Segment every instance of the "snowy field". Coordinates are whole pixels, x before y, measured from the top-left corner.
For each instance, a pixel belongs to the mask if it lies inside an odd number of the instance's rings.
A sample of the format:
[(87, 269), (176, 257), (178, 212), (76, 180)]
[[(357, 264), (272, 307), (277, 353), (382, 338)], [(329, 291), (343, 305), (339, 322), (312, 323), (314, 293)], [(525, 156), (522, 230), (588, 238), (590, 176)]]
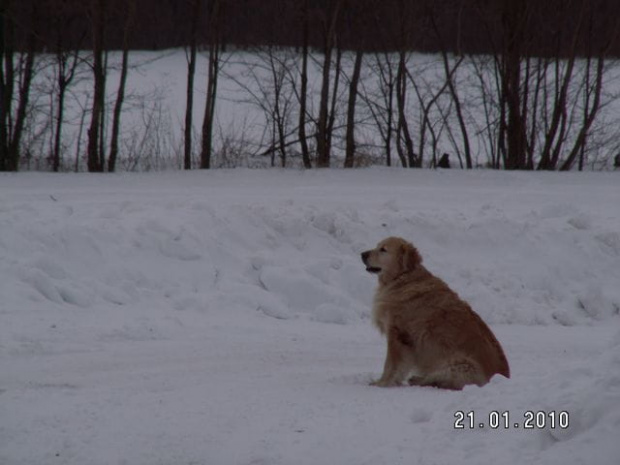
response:
[[(619, 464), (620, 453), (620, 173), (580, 173), (436, 172), (378, 168), (354, 171), (228, 171), (126, 175), (52, 175), (32, 173), (0, 176), (0, 465), (127, 465), (510, 464)], [(495, 377), (488, 385), (455, 392), (416, 387), (382, 389), (367, 385), (381, 373), (386, 344), (368, 320), (376, 277), (366, 273), (358, 255), (389, 234), (402, 236), (416, 243), (428, 268), (448, 282), (489, 323), (506, 351), (513, 378)], [(463, 429), (454, 429), (458, 411), (464, 412)], [(558, 425), (568, 417), (568, 428)]]

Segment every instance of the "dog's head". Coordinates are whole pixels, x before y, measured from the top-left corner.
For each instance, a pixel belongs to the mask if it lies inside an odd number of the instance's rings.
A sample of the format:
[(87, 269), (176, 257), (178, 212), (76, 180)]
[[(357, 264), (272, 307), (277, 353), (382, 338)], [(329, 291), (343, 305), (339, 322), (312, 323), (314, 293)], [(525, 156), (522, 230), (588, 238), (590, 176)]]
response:
[(395, 237), (390, 237), (381, 241), (375, 249), (366, 251), (361, 254), (362, 261), (366, 266), (366, 270), (371, 273), (378, 274), (380, 281), (386, 283), (408, 271), (412, 271), (417, 266), (422, 263), (422, 259), (416, 248), (410, 243), (401, 238)]

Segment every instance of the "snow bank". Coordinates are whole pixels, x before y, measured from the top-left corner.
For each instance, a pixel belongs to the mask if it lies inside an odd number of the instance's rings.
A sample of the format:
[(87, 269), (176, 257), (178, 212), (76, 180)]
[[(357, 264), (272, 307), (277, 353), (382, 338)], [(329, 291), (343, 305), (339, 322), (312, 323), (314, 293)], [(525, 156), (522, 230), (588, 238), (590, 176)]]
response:
[(229, 307), (234, 299), (245, 309), (249, 301), (266, 314), (278, 317), (304, 317), (341, 323), (367, 317), (374, 282), (359, 263), (359, 253), (387, 235), (402, 235), (417, 244), (429, 268), (448, 281), (490, 322), (506, 324), (587, 324), (614, 318), (620, 310), (620, 267), (620, 226), (615, 212), (618, 192), (616, 176), (591, 175), (592, 185), (572, 187), (570, 174), (563, 185), (556, 177), (535, 176), (443, 173), (413, 174), (378, 169), (354, 173), (233, 173), (122, 177), (96, 181), (104, 188), (88, 187), (89, 177), (55, 179), (36, 175), (3, 179), (2, 224), (2, 269), (4, 294), (18, 299), (11, 307), (19, 306), (20, 298), (60, 308), (70, 305), (81, 308), (133, 305), (147, 303), (173, 308), (193, 306)]
[[(230, 171), (109, 176), (24, 174), (0, 176), (0, 409), (0, 462), (10, 464), (65, 463), (439, 463), (456, 460), (475, 463), (491, 458), (499, 463), (578, 463), (565, 459), (582, 457), (585, 463), (613, 463), (611, 452), (620, 453), (615, 437), (620, 421), (620, 336), (616, 336), (620, 306), (620, 241), (619, 180), (615, 173), (522, 173), (409, 171), (376, 169), (353, 171)], [(384, 345), (367, 320), (376, 278), (365, 272), (358, 255), (387, 235), (400, 235), (416, 243), (428, 268), (446, 280), (497, 331), (512, 364), (513, 380), (495, 379), (486, 387), (453, 394), (430, 389), (375, 390), (366, 385), (380, 371)], [(563, 410), (571, 412), (570, 429), (527, 432), (454, 431), (454, 411), (468, 409), (487, 415), (490, 410)], [(118, 441), (119, 448), (105, 452), (106, 441)], [(163, 401), (163, 418), (155, 407)], [(591, 457), (583, 450), (593, 444)]]

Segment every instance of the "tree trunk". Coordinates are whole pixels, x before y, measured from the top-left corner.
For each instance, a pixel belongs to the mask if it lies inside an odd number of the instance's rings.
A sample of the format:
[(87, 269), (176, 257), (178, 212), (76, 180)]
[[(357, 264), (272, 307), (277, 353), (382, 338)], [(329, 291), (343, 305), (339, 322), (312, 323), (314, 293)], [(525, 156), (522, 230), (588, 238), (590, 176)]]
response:
[[(380, 98), (379, 102), (373, 99), (378, 96), (373, 93), (369, 94), (362, 82), (362, 91), (360, 95), (365, 102), (382, 140), (385, 154), (386, 165), (391, 167), (392, 161), (393, 106), (394, 82), (393, 71), (389, 53), (384, 54), (376, 53), (374, 59), (375, 65), (370, 67), (377, 72), (378, 85), (374, 87), (378, 90)], [(385, 65), (382, 56), (383, 54), (385, 58)]]
[[(586, 65), (585, 88), (584, 102), (583, 115), (583, 121), (587, 121), (589, 108), (590, 108), (591, 92), (589, 91), (591, 84), (591, 70), (592, 58), (591, 53), (587, 53)], [(586, 150), (586, 143), (584, 143), (579, 150), (578, 171), (583, 171), (584, 166), (585, 162)]]
[(274, 126), (272, 136), (272, 143), (274, 147), (277, 146), (280, 155), (281, 167), (286, 167), (287, 160), (286, 141), (286, 124), (288, 108), (288, 102), (283, 98), (284, 78), (284, 65), (275, 56), (276, 52), (273, 47), (268, 46), (267, 56), (273, 84), (273, 103), (270, 116)]
[[(462, 56), (451, 70), (448, 55), (448, 50), (435, 19), (433, 11), (431, 9), (430, 17), (432, 26), (440, 46), (440, 52), (443, 63), (446, 83), (456, 110), (457, 118), (462, 137), (466, 164), (467, 169), (472, 169), (473, 165), (468, 131), (463, 112), (460, 98), (458, 94), (457, 89), (454, 83), (454, 75), (463, 60)], [(420, 154), (420, 165), (422, 161), (422, 154)]]
[(596, 79), (593, 90), (585, 89), (585, 92), (594, 92), (594, 97), (590, 108), (584, 110), (585, 114), (583, 123), (572, 149), (564, 162), (560, 167), (560, 171), (566, 171), (571, 169), (581, 149), (585, 147), (591, 126), (592, 126), (600, 108), (600, 100), (603, 84), (603, 77), (605, 65), (605, 57), (602, 55), (598, 57), (596, 71)]
[(197, 34), (198, 22), (201, 10), (201, 0), (192, 0), (192, 17), (190, 35), (190, 47), (188, 63), (185, 121), (184, 136), (184, 170), (190, 170), (192, 166), (192, 137), (194, 81), (196, 64), (197, 46)]
[[(27, 49), (23, 67), (20, 71), (20, 80), (17, 109), (12, 131), (9, 142), (6, 161), (6, 167), (7, 171), (18, 171), (20, 158), (20, 147), (21, 139), (26, 119), (33, 75), (35, 55), (35, 44), (37, 33), (34, 29), (29, 32)], [(31, 15), (33, 24), (36, 24), (37, 18), (37, 10), (34, 4)], [(10, 111), (10, 105), (6, 108)]]
[(526, 161), (527, 139), (525, 121), (526, 116), (521, 113), (522, 106), (521, 83), (521, 71), (522, 48), (524, 40), (524, 31), (527, 14), (526, 0), (508, 0), (503, 16), (505, 46), (503, 59), (502, 96), (506, 103), (507, 113), (506, 135), (507, 141), (506, 169), (526, 169)]
[[(582, 0), (581, 8), (582, 10), (576, 24), (576, 31), (569, 50), (569, 55), (567, 59), (561, 58), (559, 48), (555, 59), (555, 77), (554, 75), (555, 88), (551, 123), (545, 135), (545, 141), (538, 166), (539, 170), (556, 170), (566, 138), (567, 126), (567, 109), (569, 97), (570, 85), (572, 81), (575, 64), (580, 33), (583, 23), (584, 9), (588, 0)], [(589, 81), (590, 62), (588, 58), (587, 68)], [(566, 62), (566, 66), (564, 70), (564, 74), (562, 77), (562, 64)]]
[(0, 171), (6, 171), (7, 169), (9, 138), (9, 132), (8, 123), (10, 104), (12, 97), (12, 77), (13, 55), (10, 41), (5, 43), (5, 35), (11, 27), (9, 23), (9, 1), (5, 0), (4, 2), (0, 2)]
[(83, 130), (85, 125), (86, 111), (87, 106), (88, 108), (88, 97), (87, 99), (81, 113), (79, 128), (77, 136), (77, 140), (75, 156), (75, 165), (74, 169), (77, 174), (80, 168), (79, 164), (81, 152), (81, 146)]
[(391, 168), (392, 164), (392, 144), (393, 109), (394, 85), (392, 77), (393, 76), (391, 66), (389, 72), (388, 97), (387, 120), (386, 124), (387, 126), (387, 130), (385, 139), (386, 151), (386, 165)]
[(363, 53), (360, 48), (356, 53), (353, 71), (349, 87), (349, 95), (347, 113), (346, 142), (346, 147), (344, 167), (347, 168), (351, 168), (354, 166), (355, 154), (355, 109), (362, 63), (363, 59)]
[(59, 87), (58, 102), (56, 126), (55, 133), (53, 154), (52, 161), (52, 168), (54, 172), (58, 172), (60, 168), (60, 151), (61, 139), (62, 127), (64, 115), (64, 101), (65, 99), (66, 87), (63, 80)]
[(94, 82), (94, 89), (91, 122), (88, 132), (87, 163), (89, 172), (102, 172), (104, 167), (101, 161), (100, 152), (100, 132), (104, 106), (105, 90), (104, 52), (103, 47), (105, 20), (104, 10), (105, 6), (105, 0), (92, 0), (92, 24), (93, 46), (94, 64), (93, 68)]
[(408, 166), (411, 168), (418, 166), (418, 161), (414, 150), (414, 146), (409, 129), (406, 112), (407, 86), (407, 66), (406, 61), (409, 48), (409, 39), (410, 35), (409, 22), (412, 4), (406, 0), (398, 0), (398, 22), (397, 41), (399, 49), (398, 54), (399, 59), (398, 64), (396, 80), (396, 93), (398, 117), (397, 126), (397, 146), (398, 152), (404, 167)]
[[(402, 49), (399, 53), (399, 63), (396, 80), (397, 107), (398, 113), (398, 125), (397, 132), (400, 149), (399, 154), (404, 162), (404, 166), (407, 166), (411, 168), (418, 167), (418, 160), (415, 153), (413, 144), (408, 125), (406, 114), (406, 98), (407, 84), (406, 61), (406, 52)], [(402, 145), (403, 141), (405, 150), (404, 151)]]
[(103, 97), (102, 99), (100, 123), (99, 134), (99, 164), (101, 168), (101, 172), (105, 171), (106, 165), (105, 161), (106, 157), (105, 151), (106, 143), (106, 117), (105, 119), (106, 111), (106, 99), (105, 101), (107, 82), (107, 71), (108, 67), (109, 51), (105, 50), (103, 54), (103, 75), (104, 77), (102, 93)]
[(328, 107), (329, 89), (329, 81), (331, 58), (331, 46), (324, 50), (323, 72), (319, 111), (319, 117), (317, 125), (317, 167), (322, 168), (330, 166), (330, 158), (329, 147), (327, 141)]
[(67, 59), (63, 45), (63, 36), (60, 30), (60, 21), (56, 20), (54, 24), (57, 29), (56, 56), (58, 70), (56, 78), (58, 87), (58, 105), (56, 117), (56, 125), (54, 135), (54, 143), (52, 155), (52, 168), (53, 172), (58, 172), (60, 167), (60, 150), (62, 135), (62, 131), (64, 111), (64, 104), (66, 89), (66, 78), (65, 74), (67, 62)]
[(220, 31), (221, 11), (221, 0), (212, 0), (209, 10), (209, 58), (207, 88), (205, 111), (202, 128), (202, 141), (200, 167), (202, 169), (211, 169), (212, 145), (215, 108), (219, 70), (220, 63), (221, 41)]
[(436, 134), (430, 120), (430, 112), (433, 106), (438, 105), (438, 100), (445, 91), (448, 86), (448, 82), (457, 68), (464, 59), (462, 56), (458, 61), (456, 65), (451, 71), (443, 85), (431, 98), (428, 102), (425, 102), (424, 97), (419, 85), (409, 72), (408, 75), (419, 102), (420, 108), (422, 112), (422, 120), (419, 126), (418, 155), (421, 166), (424, 159), (426, 143), (426, 137), (427, 131), (431, 132), (431, 136), (433, 139), (433, 148), (431, 166), (436, 167), (437, 163), (435, 150), (436, 144)]
[(460, 128), (463, 142), (463, 146), (465, 157), (466, 169), (473, 169), (473, 163), (469, 138), (467, 127), (464, 116), (460, 99), (453, 81), (453, 75), (462, 60), (458, 61), (453, 70), (450, 71), (447, 54), (443, 54), (446, 77), (449, 91), (455, 106), (459, 128)]
[[(55, 30), (56, 38), (55, 52), (57, 68), (56, 83), (58, 87), (57, 100), (58, 107), (55, 115), (56, 119), (51, 163), (53, 171), (56, 172), (60, 171), (62, 157), (61, 152), (63, 127), (64, 121), (64, 106), (67, 91), (74, 78), (75, 74), (80, 62), (79, 55), (80, 46), (73, 47), (71, 51), (65, 49), (66, 42), (65, 40), (66, 32), (63, 28), (67, 27), (67, 23), (67, 19), (63, 16), (63, 12), (59, 11), (52, 17), (52, 23)], [(72, 23), (69, 18), (68, 23)]]
[(125, 94), (125, 90), (128, 70), (129, 38), (133, 24), (133, 20), (135, 12), (135, 0), (127, 0), (127, 14), (124, 33), (122, 57), (122, 64), (118, 91), (113, 114), (112, 132), (110, 153), (108, 161), (108, 172), (115, 172), (119, 147), (120, 121)]
[(219, 69), (219, 58), (220, 48), (219, 44), (210, 44), (209, 63), (205, 112), (202, 129), (202, 141), (201, 160), (200, 169), (211, 169), (212, 147), (212, 141), (214, 120), (215, 104), (217, 93), (217, 85)]
[(336, 107), (338, 100), (339, 85), (342, 72), (341, 64), (342, 54), (342, 49), (336, 44), (336, 57), (334, 75), (334, 83), (332, 91), (331, 100), (326, 134), (327, 140), (328, 151), (331, 155), (332, 140), (336, 114)]
[(336, 25), (343, 0), (336, 0), (335, 6), (331, 12), (326, 29), (324, 39), (324, 54), (321, 91), (319, 109), (319, 116), (317, 124), (317, 166), (322, 168), (330, 166), (331, 158), (331, 152), (329, 128), (329, 94), (330, 80), (331, 58), (335, 41), (336, 29)]
[(306, 123), (307, 89), (308, 73), (307, 69), (308, 57), (309, 35), (308, 0), (304, 0), (303, 15), (302, 61), (300, 99), (299, 118), (299, 127), (298, 131), (302, 154), (302, 160), (305, 168), (309, 169), (312, 167), (307, 140), (306, 131)]

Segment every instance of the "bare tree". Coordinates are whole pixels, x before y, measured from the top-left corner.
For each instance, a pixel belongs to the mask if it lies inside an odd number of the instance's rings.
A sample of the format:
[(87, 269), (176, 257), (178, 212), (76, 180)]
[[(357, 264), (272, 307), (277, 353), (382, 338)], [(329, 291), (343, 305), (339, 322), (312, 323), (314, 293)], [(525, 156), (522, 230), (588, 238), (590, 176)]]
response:
[(406, 108), (407, 96), (407, 52), (404, 50), (400, 50), (397, 74), (396, 79), (396, 94), (398, 117), (396, 134), (397, 136), (396, 146), (401, 160), (406, 160), (404, 166), (408, 166), (411, 168), (419, 166), (419, 160), (415, 153), (412, 139), (410, 134)]
[(222, 0), (209, 0), (207, 9), (208, 19), (208, 47), (209, 51), (208, 62), (207, 92), (206, 96), (205, 111), (202, 128), (202, 140), (200, 169), (209, 169), (211, 166), (212, 149), (215, 107), (217, 94), (218, 78), (220, 70), (220, 61), (223, 44), (222, 37), (222, 23), (223, 19), (222, 8), (223, 10)]
[[(14, 46), (14, 39), (16, 26), (14, 18), (14, 4), (9, 0), (5, 0), (0, 6), (0, 132), (0, 171), (15, 171), (19, 170), (20, 146), (28, 109), (35, 58), (36, 32), (33, 28), (28, 32), (27, 48), (25, 52), (15, 53)], [(31, 11), (32, 27), (36, 24), (37, 9), (34, 4)], [(17, 95), (14, 94), (17, 87)], [(12, 104), (16, 101), (16, 107)]]
[(336, 58), (333, 64), (333, 72), (334, 76), (333, 85), (331, 92), (331, 98), (326, 134), (328, 151), (330, 155), (330, 164), (331, 162), (331, 155), (335, 124), (337, 113), (337, 108), (342, 96), (340, 94), (340, 82), (342, 74), (342, 59), (343, 51), (336, 37)]
[[(323, 52), (324, 56), (322, 74), (322, 79), (316, 136), (317, 140), (317, 167), (329, 167), (331, 162), (331, 140), (330, 121), (329, 107), (330, 83), (332, 55), (333, 50), (336, 44), (337, 23), (344, 0), (333, 0), (323, 13), (324, 14), (323, 25)], [(339, 75), (339, 70), (336, 70), (336, 83)], [(331, 91), (336, 95), (336, 88)]]
[[(446, 90), (449, 84), (449, 80), (453, 77), (449, 75), (442, 86), (438, 89), (434, 90), (432, 85), (425, 80), (421, 83), (419, 79), (415, 79), (413, 75), (409, 73), (409, 79), (418, 99), (421, 115), (421, 121), (419, 125), (418, 142), (418, 154), (421, 166), (424, 160), (427, 140), (427, 134), (430, 133), (431, 137), (432, 158), (431, 163), (432, 168), (437, 166), (437, 147), (439, 139), (439, 132), (435, 128), (436, 123), (431, 120), (431, 113), (434, 107), (440, 104), (440, 99)], [(448, 123), (442, 118), (438, 118), (441, 125), (445, 126)], [(456, 71), (456, 65), (451, 72)]]
[(501, 11), (501, 21), (502, 41), (501, 52), (495, 55), (499, 85), (500, 108), (499, 141), (498, 146), (506, 169), (526, 169), (526, 142), (525, 117), (522, 113), (522, 57), (524, 56), (526, 39), (525, 33), (530, 15), (530, 8), (527, 0), (508, 0), (503, 3)]
[(309, 0), (303, 0), (302, 17), (302, 59), (300, 75), (301, 80), (299, 98), (299, 117), (298, 132), (302, 155), (303, 164), (306, 169), (310, 169), (312, 167), (306, 133), (307, 94), (308, 72), (309, 36)]
[[(602, 41), (594, 32), (596, 28), (592, 23), (593, 13), (587, 14), (590, 4), (589, 0), (576, 0), (572, 2), (555, 2), (547, 8), (553, 8), (557, 21), (553, 43), (548, 44), (546, 57), (533, 57), (534, 38), (526, 33), (539, 23), (541, 14), (533, 14), (534, 4), (520, 0), (511, 0), (503, 5), (501, 28), (502, 46), (497, 48), (490, 69), (481, 57), (472, 57), (472, 62), (480, 83), (480, 90), (486, 117), (485, 131), (488, 135), (491, 167), (511, 169), (568, 170), (578, 161), (578, 166), (583, 169), (592, 128), (603, 104), (602, 99), (607, 54), (613, 35)], [(579, 54), (585, 42), (587, 55), (585, 62), (581, 61)], [(599, 45), (596, 51), (592, 45), (596, 41)], [(609, 26), (598, 29), (611, 31)]]
[(198, 25), (201, 12), (201, 0), (189, 0), (191, 5), (192, 15), (190, 26), (189, 48), (187, 82), (186, 99), (185, 125), (184, 130), (184, 169), (189, 170), (192, 166), (192, 134), (193, 118), (194, 82), (196, 65)]
[(289, 116), (292, 99), (292, 92), (286, 88), (286, 78), (288, 68), (292, 66), (293, 60), (287, 59), (287, 55), (283, 53), (279, 56), (274, 52), (273, 47), (268, 47), (268, 62), (273, 85), (273, 110), (271, 118), (272, 122), (272, 140), (277, 143), (279, 150), (282, 168), (286, 166), (287, 156), (286, 148)]
[(85, 124), (86, 116), (88, 111), (90, 95), (87, 92), (85, 95), (85, 102), (82, 104), (79, 100), (80, 110), (80, 118), (79, 127), (77, 135), (75, 157), (74, 171), (77, 173), (80, 171), (80, 164), (81, 152), (82, 136)]
[(10, 137), (9, 130), (10, 107), (12, 99), (13, 73), (13, 52), (10, 41), (5, 40), (11, 37), (9, 31), (12, 27), (11, 23), (11, 16), (10, 3), (6, 1), (0, 4), (0, 171), (5, 171), (12, 167), (16, 164), (10, 161), (8, 150)]
[(412, 12), (412, 5), (405, 0), (398, 0), (399, 29), (397, 42), (398, 44), (398, 65), (396, 77), (396, 96), (398, 117), (396, 133), (397, 139), (395, 144), (401, 160), (406, 160), (406, 164), (402, 165), (411, 167), (421, 167), (421, 161), (415, 152), (414, 146), (409, 127), (407, 112), (408, 73), (407, 64), (410, 51), (409, 47), (410, 41), (410, 28)]
[(101, 126), (104, 116), (105, 92), (105, 86), (106, 76), (104, 58), (104, 38), (106, 19), (106, 0), (91, 0), (90, 6), (90, 10), (92, 33), (93, 55), (93, 68), (94, 84), (93, 101), (90, 127), (88, 131), (87, 164), (89, 172), (100, 172), (104, 171), (103, 156), (101, 152), (101, 140), (104, 136), (101, 133)]
[(272, 46), (267, 46), (260, 49), (253, 49), (250, 58), (239, 63), (242, 68), (242, 73), (238, 72), (235, 66), (233, 73), (228, 74), (227, 78), (235, 82), (241, 91), (241, 98), (235, 101), (257, 107), (263, 112), (265, 122), (262, 133), (266, 135), (268, 147), (262, 155), (271, 155), (271, 164), (275, 167), (275, 155), (279, 154), (281, 167), (286, 167), (288, 155), (287, 150), (294, 142), (289, 139), (298, 131), (291, 127), (291, 121), (297, 74), (293, 71), (297, 60), (293, 51), (289, 49), (280, 50)]
[(133, 26), (133, 22), (136, 10), (136, 0), (124, 0), (126, 8), (126, 16), (124, 28), (124, 32), (121, 69), (119, 81), (119, 85), (115, 104), (113, 112), (112, 133), (110, 147), (110, 152), (108, 160), (108, 172), (114, 172), (116, 168), (116, 164), (119, 150), (119, 142), (120, 122), (123, 104), (125, 97), (125, 90), (128, 71), (129, 39)]
[(500, 169), (501, 159), (498, 146), (499, 138), (497, 137), (498, 129), (498, 122), (497, 113), (499, 113), (495, 89), (499, 86), (494, 78), (489, 79), (489, 76), (496, 77), (497, 73), (494, 73), (494, 65), (490, 63), (494, 59), (489, 57), (470, 57), (469, 64), (473, 70), (473, 74), (478, 84), (476, 91), (479, 97), (478, 108), (482, 111), (481, 121), (477, 122), (480, 127), (478, 133), (478, 137), (487, 156), (487, 167), (495, 169)]
[[(394, 131), (394, 93), (396, 82), (395, 65), (392, 60), (392, 54), (388, 53), (376, 53), (373, 60), (368, 64), (371, 74), (375, 79), (369, 87), (363, 82), (360, 83), (362, 88), (361, 97), (367, 108), (382, 141), (382, 149), (385, 154), (386, 166), (392, 166), (392, 138)], [(402, 166), (406, 166), (406, 159), (402, 158), (400, 159)]]
[(355, 152), (355, 110), (362, 64), (364, 54), (361, 48), (356, 52), (353, 70), (349, 85), (349, 94), (347, 112), (346, 143), (344, 167), (347, 168), (351, 168), (354, 166)]
[(463, 57), (457, 60), (452, 68), (448, 55), (448, 47), (438, 26), (434, 9), (431, 6), (429, 15), (433, 30), (438, 42), (444, 70), (447, 87), (454, 105), (458, 124), (461, 134), (466, 166), (467, 170), (473, 168), (470, 139), (466, 121), (460, 96), (455, 83), (455, 75), (460, 65), (463, 61)]
[(52, 17), (52, 21), (55, 25), (55, 43), (54, 50), (56, 75), (55, 73), (56, 86), (57, 90), (56, 97), (56, 118), (54, 132), (54, 137), (51, 158), (52, 170), (57, 173), (60, 168), (62, 156), (61, 151), (66, 94), (74, 79), (81, 61), (79, 57), (79, 47), (72, 48), (67, 48), (66, 29), (71, 27), (76, 18), (71, 12), (66, 1), (63, 1), (58, 4), (51, 5)]
[[(588, 63), (588, 75), (586, 89), (586, 101), (584, 106), (582, 123), (581, 128), (573, 145), (568, 155), (560, 167), (561, 171), (571, 170), (579, 154), (583, 158), (589, 132), (596, 118), (601, 105), (601, 94), (603, 83), (603, 77), (605, 66), (605, 58), (602, 53), (596, 60), (596, 66), (594, 83), (590, 83), (590, 63)], [(583, 160), (581, 166), (583, 168)]]

